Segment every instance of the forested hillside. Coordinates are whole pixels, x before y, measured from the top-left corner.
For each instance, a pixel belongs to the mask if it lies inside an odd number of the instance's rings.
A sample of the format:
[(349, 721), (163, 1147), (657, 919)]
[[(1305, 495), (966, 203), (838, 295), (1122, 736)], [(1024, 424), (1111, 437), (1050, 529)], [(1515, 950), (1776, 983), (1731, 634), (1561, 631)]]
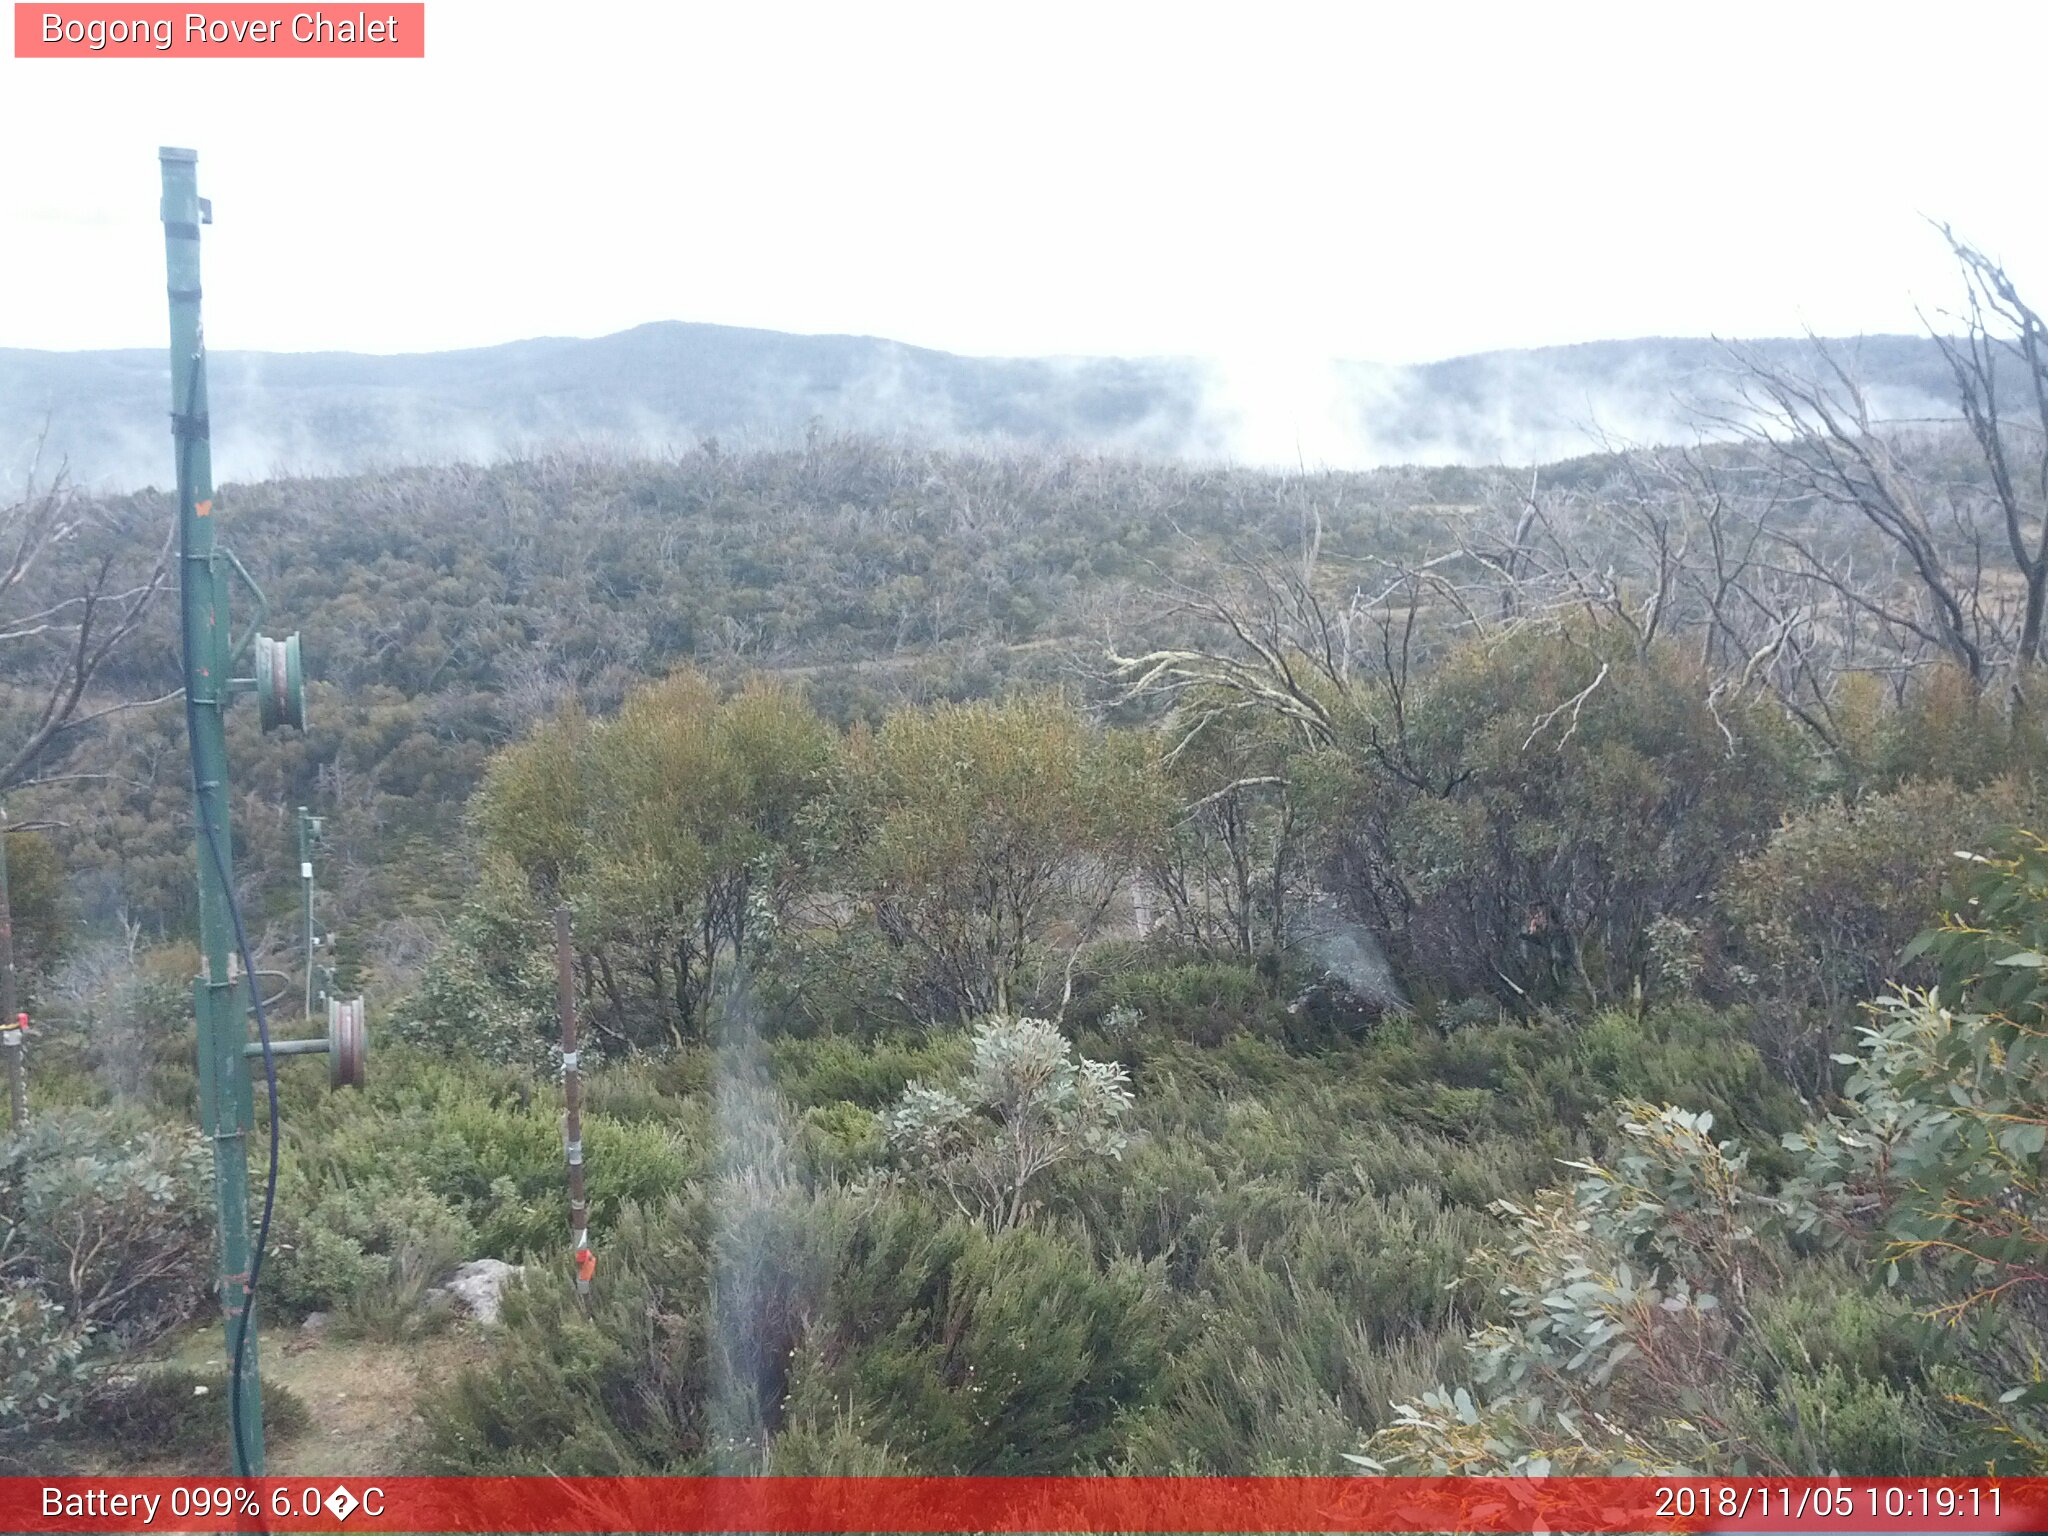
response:
[[(572, 698), (593, 714), (614, 710), (632, 684), (688, 663), (730, 680), (757, 670), (792, 679), (833, 722), (873, 721), (904, 700), (984, 698), (1029, 681), (1101, 691), (1105, 647), (1135, 638), (1150, 589), (1177, 576), (1196, 580), (1226, 546), (1286, 547), (1313, 511), (1325, 517), (1329, 550), (1351, 559), (1418, 546), (1402, 525), (1438, 506), (1470, 505), (1486, 481), (1468, 471), (1392, 471), (1300, 481), (1236, 471), (1199, 472), (1116, 460), (957, 455), (908, 450), (861, 438), (818, 438), (805, 450), (735, 457), (704, 449), (670, 461), (580, 456), (342, 480), (227, 485), (218, 499), (237, 552), (262, 578), (279, 627), (304, 631), (311, 701), (305, 738), (263, 738), (245, 718), (236, 743), (252, 880), (267, 868), (281, 913), (294, 898), (283, 811), (300, 802), (331, 813), (337, 926), (364, 935), (411, 912), (437, 911), (468, 876), (460, 814), (490, 755)], [(122, 912), (160, 936), (183, 931), (192, 901), (182, 724), (174, 708), (111, 722), (112, 747), (130, 766), (63, 834), (89, 917)], [(176, 684), (172, 621), (166, 607), (103, 681), (108, 690), (148, 697)], [(143, 494), (114, 505), (119, 528), (139, 543), (171, 513), (168, 498)]]
[[(2041, 1469), (2045, 1162), (2042, 798), (2043, 505), (1999, 457), (2006, 428), (1884, 427), (1848, 384), (1807, 385), (1759, 360), (1757, 398), (1822, 389), (1771, 438), (1490, 473), (1455, 469), (1276, 475), (1095, 457), (947, 452), (817, 432), (801, 449), (580, 457), (223, 487), (216, 512), (316, 679), (304, 734), (234, 729), (238, 869), (267, 988), (296, 998), (294, 806), (325, 816), (318, 913), (373, 1014), (370, 1086), (329, 1095), (316, 1073), (280, 1068), (281, 1179), (262, 1292), (289, 1356), (401, 1346), (441, 1363), (383, 1457), (414, 1470), (953, 1472), (1734, 1469), (1859, 1475)], [(11, 791), (33, 1041), (30, 1128), (0, 1156), (15, 1374), (0, 1415), (19, 1464), (93, 1466), (219, 1451), (218, 1425), (132, 1411), (137, 1391), (190, 1400), (189, 1334), (212, 1273), (206, 1167), (190, 1126), (192, 845), (179, 716), (163, 706), (92, 714)], [(571, 915), (596, 1273), (587, 1307), (570, 1284), (551, 915)], [(51, 555), (52, 591), (161, 538), (163, 497), (75, 505), (78, 532)], [(176, 674), (163, 604), (90, 679), (99, 707), (154, 699)], [(525, 1265), (492, 1324), (464, 1316), (440, 1283), (481, 1257)], [(287, 1458), (321, 1429), (282, 1392), (271, 1414)], [(38, 671), (16, 667), (10, 718), (35, 716)]]
[[(1729, 350), (1709, 339), (1655, 338), (1482, 354), (1411, 366), (1309, 358), (969, 358), (869, 337), (802, 335), (666, 322), (593, 339), (543, 338), (466, 351), (413, 355), (211, 353), (215, 466), (232, 479), (377, 471), (403, 465), (527, 456), (565, 442), (635, 454), (669, 454), (713, 435), (732, 447), (763, 448), (798, 442), (808, 428), (910, 438), (924, 444), (1139, 454), (1155, 458), (1352, 468), (1394, 463), (1512, 463), (1582, 453), (1609, 438), (1642, 443), (1687, 442), (1735, 405)], [(124, 490), (168, 481), (163, 422), (169, 375), (160, 349), (63, 354), (0, 349), (0, 472), (10, 476), (47, 430), (46, 456), (65, 460), (84, 484)], [(1951, 381), (1938, 344), (1924, 336), (1879, 336), (1837, 341), (1886, 419), (1954, 415)], [(1807, 342), (1777, 339), (1752, 344), (1780, 364), (1805, 359)]]

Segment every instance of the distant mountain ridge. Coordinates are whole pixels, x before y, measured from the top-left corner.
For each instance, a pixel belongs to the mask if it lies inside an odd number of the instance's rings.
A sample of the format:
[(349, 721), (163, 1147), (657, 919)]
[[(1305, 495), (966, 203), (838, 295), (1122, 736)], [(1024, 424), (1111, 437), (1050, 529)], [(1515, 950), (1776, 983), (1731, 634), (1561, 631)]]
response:
[[(932, 443), (989, 442), (1260, 464), (1363, 467), (1386, 463), (1531, 463), (1598, 448), (1603, 436), (1637, 442), (1689, 440), (1698, 434), (1697, 404), (1726, 400), (1727, 353), (1712, 340), (1655, 338), (1478, 354), (1410, 367), (1302, 359), (972, 358), (866, 337), (800, 334), (662, 321), (595, 339), (542, 338), (471, 350), (415, 354), (213, 352), (209, 360), (215, 474), (221, 481), (477, 459), (574, 442), (656, 451), (686, 448), (711, 435), (735, 446), (791, 440), (815, 420), (830, 429), (897, 434)], [(47, 421), (46, 464), (63, 459), (79, 482), (117, 491), (168, 480), (168, 361), (162, 348), (65, 353), (0, 349), (0, 468), (16, 480)], [(1947, 367), (1928, 337), (1882, 336), (1842, 342), (1884, 416), (1953, 416)], [(1808, 356), (1804, 340), (1746, 343), (1781, 362)]]

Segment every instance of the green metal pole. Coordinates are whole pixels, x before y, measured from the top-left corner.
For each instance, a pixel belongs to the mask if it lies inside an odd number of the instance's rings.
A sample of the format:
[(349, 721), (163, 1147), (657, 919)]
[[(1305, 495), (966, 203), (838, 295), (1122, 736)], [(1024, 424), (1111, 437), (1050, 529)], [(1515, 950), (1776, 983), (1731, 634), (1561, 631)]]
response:
[[(252, 1079), (243, 1053), (249, 1034), (241, 979), (231, 969), (232, 932), (227, 895), (232, 877), (225, 714), (230, 697), (231, 634), (229, 624), (226, 563), (216, 558), (200, 274), (200, 224), (211, 216), (196, 191), (196, 151), (164, 147), (160, 152), (171, 335), (172, 420), (177, 456), (184, 675), (194, 772), (199, 909), (203, 971), (195, 985), (202, 1126), (213, 1147), (218, 1226), (218, 1298), (224, 1315), (229, 1359), (235, 1360), (248, 1289), (251, 1253), (247, 1156), (253, 1120)], [(251, 1312), (239, 1377), (231, 1383), (231, 1425), (238, 1416), (242, 1435), (230, 1452), (236, 1475), (261, 1476), (263, 1444), (255, 1315)]]
[(305, 1017), (313, 1018), (315, 953), (315, 936), (313, 924), (313, 872), (311, 847), (314, 822), (305, 806), (299, 806), (297, 811), (305, 959)]

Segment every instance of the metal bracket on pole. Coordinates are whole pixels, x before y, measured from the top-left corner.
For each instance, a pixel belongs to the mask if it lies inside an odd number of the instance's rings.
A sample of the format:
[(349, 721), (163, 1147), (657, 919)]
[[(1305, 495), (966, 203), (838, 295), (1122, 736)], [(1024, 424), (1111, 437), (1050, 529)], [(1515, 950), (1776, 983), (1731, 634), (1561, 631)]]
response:
[(240, 661), (255, 638), (258, 626), (269, 615), (269, 603), (257, 582), (230, 548), (221, 545), (216, 553), (240, 579), (251, 596), (253, 608), (247, 627), (239, 638), (234, 641), (229, 652), (230, 663)]
[[(325, 1054), (329, 1057), (330, 1087), (362, 1087), (366, 1073), (367, 1037), (365, 999), (357, 997), (347, 1000), (333, 999), (329, 1000), (327, 1033), (324, 1037), (272, 1040), (270, 1049), (273, 1056)], [(244, 1054), (251, 1059), (261, 1059), (263, 1048), (260, 1042), (250, 1042), (244, 1046)]]

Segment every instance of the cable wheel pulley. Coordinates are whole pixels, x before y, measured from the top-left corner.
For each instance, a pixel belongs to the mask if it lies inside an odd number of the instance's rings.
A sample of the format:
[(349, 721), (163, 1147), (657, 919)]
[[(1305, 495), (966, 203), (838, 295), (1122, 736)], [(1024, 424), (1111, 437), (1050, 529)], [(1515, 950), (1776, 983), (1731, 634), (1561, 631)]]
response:
[(254, 668), (261, 727), (266, 732), (288, 727), (303, 730), (306, 724), (299, 635), (294, 633), (281, 639), (258, 634), (254, 642)]
[(359, 996), (348, 1000), (330, 999), (328, 1007), (327, 1051), (329, 1058), (330, 1086), (335, 1089), (363, 1086), (366, 1072), (367, 1036), (364, 999)]

